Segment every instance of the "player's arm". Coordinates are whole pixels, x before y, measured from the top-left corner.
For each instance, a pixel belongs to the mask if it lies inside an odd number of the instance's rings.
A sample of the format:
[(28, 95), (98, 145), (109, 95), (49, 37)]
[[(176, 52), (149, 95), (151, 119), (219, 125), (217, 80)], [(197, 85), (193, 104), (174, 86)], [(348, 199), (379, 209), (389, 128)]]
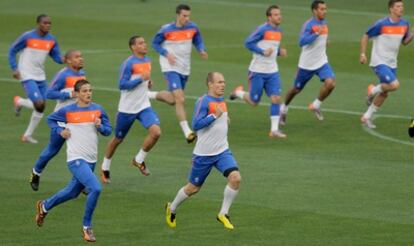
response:
[(12, 69), (13, 73), (13, 77), (19, 80), (21, 79), (17, 64), (16, 57), (17, 53), (18, 53), (23, 49), (26, 47), (26, 41), (27, 39), (25, 34), (23, 34), (12, 44), (9, 50), (8, 60), (9, 62), (10, 68)]
[[(100, 121), (99, 122), (95, 122), (97, 129), (97, 131), (101, 133), (104, 136), (109, 136), (112, 132), (112, 127), (110, 123), (109, 118), (103, 108), (101, 108), (101, 117), (98, 119), (96, 119)], [(98, 123), (100, 124), (97, 124)]]
[(55, 39), (55, 43), (52, 49), (50, 50), (49, 55), (56, 63), (61, 64), (65, 63), (65, 61), (64, 57), (61, 56), (60, 49), (58, 44)]
[(64, 78), (58, 73), (55, 77), (51, 83), (51, 85), (47, 90), (46, 95), (47, 99), (56, 100), (66, 100), (71, 98), (72, 97), (72, 93), (68, 92), (62, 92), (61, 90), (64, 88), (65, 82)]
[(152, 41), (152, 46), (155, 50), (156, 52), (165, 57), (167, 56), (168, 52), (167, 50), (162, 47), (162, 44), (165, 40), (165, 35), (161, 28), (161, 30), (158, 32), (157, 32)]
[(407, 45), (413, 40), (414, 36), (414, 30), (413, 28), (410, 32), (409, 27), (408, 25), (407, 27), (407, 31), (403, 38), (402, 43), (403, 45)]
[(366, 50), (369, 40), (369, 36), (366, 34), (365, 33), (361, 39), (360, 44), (360, 63), (362, 64), (366, 64), (367, 61)]
[(211, 123), (215, 121), (217, 117), (213, 114), (208, 114), (208, 106), (203, 97), (197, 101), (193, 115), (192, 126), (193, 130), (197, 131), (204, 128), (209, 126)]
[(196, 48), (200, 55), (203, 59), (208, 59), (208, 52), (207, 54), (206, 49), (199, 29), (197, 28), (194, 36), (192, 42), (193, 44)]
[(263, 33), (260, 29), (256, 29), (245, 41), (245, 47), (252, 52), (262, 55), (265, 55), (265, 50), (262, 49), (257, 45), (259, 41), (263, 39)]
[(302, 47), (306, 45), (312, 44), (320, 35), (320, 33), (318, 32), (312, 32), (312, 25), (309, 23), (307, 23), (302, 29), (299, 39), (299, 46)]
[(381, 33), (382, 23), (381, 25), (381, 21), (382, 20), (378, 21), (368, 29), (361, 39), (360, 44), (360, 62), (361, 64), (365, 64), (367, 61), (366, 50), (369, 40), (370, 39), (374, 37), (379, 36)]
[(67, 123), (66, 115), (66, 111), (65, 108), (63, 108), (51, 114), (47, 117), (47, 123), (50, 128), (58, 134), (59, 134), (66, 139), (70, 137), (70, 133), (69, 129), (64, 129), (66, 128), (62, 126), (62, 123)]
[(133, 89), (144, 81), (144, 75), (139, 76), (138, 78), (134, 79), (131, 80), (132, 73), (132, 69), (131, 62), (130, 64), (127, 60), (121, 67), (119, 83), (119, 89), (122, 90), (129, 90)]

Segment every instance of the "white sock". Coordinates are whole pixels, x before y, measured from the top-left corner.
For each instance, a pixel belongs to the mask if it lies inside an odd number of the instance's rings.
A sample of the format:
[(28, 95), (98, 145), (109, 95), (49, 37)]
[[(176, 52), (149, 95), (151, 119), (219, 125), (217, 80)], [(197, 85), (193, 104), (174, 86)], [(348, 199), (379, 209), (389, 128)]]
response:
[(183, 121), (179, 122), (180, 125), (186, 138), (187, 138), (190, 133), (192, 133), (192, 131), (189, 126), (187, 121)]
[(230, 187), (227, 184), (224, 190), (224, 194), (222, 206), (219, 214), (222, 215), (228, 214), (230, 206), (237, 195), (238, 194), (238, 190), (235, 190)]
[(319, 109), (322, 103), (323, 102), (318, 99), (315, 99), (312, 104), (313, 104), (314, 108)]
[(157, 91), (148, 91), (148, 95), (150, 99), (156, 99), (156, 97), (158, 93)]
[(377, 113), (378, 107), (373, 104), (371, 104), (368, 108), (368, 110), (364, 113), (363, 117), (367, 119), (371, 119), (372, 116), (376, 111)]
[(235, 92), (236, 97), (240, 99), (244, 99), (244, 96), (246, 92), (242, 90), (239, 90)]
[(377, 85), (373, 88), (371, 93), (373, 94), (371, 95), (377, 95), (375, 94), (382, 93), (383, 91), (381, 85), (382, 84), (379, 84)]
[(24, 134), (24, 136), (32, 136), (33, 133), (36, 128), (40, 122), (43, 116), (43, 113), (40, 113), (34, 110), (32, 113), (32, 114), (29, 125)]
[(44, 203), (44, 201), (41, 206), (42, 209), (44, 213), (45, 213), (49, 212), (45, 209)]
[(32, 171), (33, 173), (39, 176), (42, 174), (37, 172), (36, 171), (33, 167)]
[(271, 132), (275, 132), (279, 130), (279, 123), (280, 117), (279, 115), (277, 116), (272, 116), (270, 117), (271, 121)]
[(287, 114), (289, 109), (289, 106), (284, 104), (285, 103), (281, 104), (280, 108), (280, 112), (284, 114)]
[(103, 170), (108, 171), (110, 170), (111, 160), (112, 159), (109, 159), (105, 157), (104, 156), (103, 162), (101, 168)]
[(142, 149), (141, 148), (135, 158), (135, 161), (139, 163), (143, 163), (147, 154), (149, 153), (147, 152)]
[(21, 96), (17, 102), (18, 105), (21, 106), (28, 108), (33, 110), (34, 108), (33, 102), (30, 99), (26, 98), (21, 98)]
[(189, 197), (184, 191), (184, 187), (183, 187), (177, 192), (176, 196), (170, 206), (170, 209), (172, 213), (175, 213), (175, 211), (180, 204)]

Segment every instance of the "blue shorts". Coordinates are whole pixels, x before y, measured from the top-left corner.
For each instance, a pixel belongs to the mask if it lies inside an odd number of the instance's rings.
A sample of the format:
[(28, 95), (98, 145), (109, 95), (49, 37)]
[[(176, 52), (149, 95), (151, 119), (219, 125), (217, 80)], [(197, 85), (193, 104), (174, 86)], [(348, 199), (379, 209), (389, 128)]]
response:
[(29, 99), (33, 102), (45, 101), (46, 100), (47, 82), (45, 81), (26, 80), (21, 82), (27, 95)]
[(203, 156), (193, 155), (192, 162), (192, 168), (189, 174), (189, 182), (196, 186), (201, 186), (204, 182), (209, 174), (213, 166), (216, 168), (226, 177), (233, 171), (238, 169), (237, 163), (229, 149), (228, 149), (223, 152), (217, 155), (213, 156)]
[(123, 139), (127, 134), (134, 121), (134, 120), (138, 120), (141, 124), (141, 125), (147, 129), (151, 126), (154, 125), (160, 125), (160, 121), (157, 114), (156, 113), (151, 107), (149, 107), (135, 114), (131, 114), (120, 112), (117, 113), (116, 120), (115, 136), (119, 139)]
[(329, 63), (327, 63), (318, 69), (314, 70), (308, 70), (300, 68), (298, 68), (297, 74), (294, 83), (294, 87), (301, 90), (305, 87), (308, 81), (310, 81), (315, 74), (320, 78), (320, 81), (324, 82), (325, 80), (330, 78), (333, 79), (335, 78), (335, 75)]
[(377, 66), (372, 68), (376, 74), (379, 79), (380, 83), (384, 83), (389, 84), (397, 80), (397, 69), (394, 69), (386, 65), (379, 65)]
[(171, 92), (179, 89), (184, 90), (189, 76), (180, 74), (180, 73), (175, 72), (171, 71), (172, 72), (164, 72), (164, 77), (168, 84), (168, 90)]
[(276, 95), (277, 96), (279, 96), (281, 92), (281, 85), (280, 76), (278, 72), (276, 73), (267, 74), (263, 73), (249, 72), (249, 92), (250, 98), (253, 102), (258, 103), (260, 100), (264, 89), (268, 97)]

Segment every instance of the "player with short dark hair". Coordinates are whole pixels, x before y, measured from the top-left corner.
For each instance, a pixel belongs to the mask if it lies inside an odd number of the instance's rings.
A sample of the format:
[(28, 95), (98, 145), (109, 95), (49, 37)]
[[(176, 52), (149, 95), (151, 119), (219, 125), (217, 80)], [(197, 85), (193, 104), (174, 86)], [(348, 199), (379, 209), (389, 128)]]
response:
[[(51, 84), (46, 93), (47, 100), (48, 99), (57, 101), (54, 111), (57, 111), (64, 106), (75, 103), (76, 100), (74, 90), (74, 86), (77, 81), (82, 79), (86, 79), (83, 69), (84, 63), (81, 51), (72, 49), (65, 53), (65, 59), (67, 66), (59, 71), (55, 76), (51, 83)], [(48, 145), (44, 148), (34, 166), (29, 181), (32, 189), (36, 192), (39, 188), (40, 180), (40, 176), (48, 163), (61, 149), (65, 141), (57, 132), (52, 130), (50, 133), (50, 137)]]
[(326, 52), (326, 48), (328, 43), (328, 25), (326, 20), (327, 6), (324, 1), (316, 0), (312, 2), (311, 7), (313, 17), (304, 23), (300, 34), (299, 43), (301, 50), (297, 72), (293, 87), (288, 92), (285, 97), (285, 101), (281, 106), (281, 120), (280, 122), (283, 126), (286, 122), (289, 105), (296, 95), (300, 93), (313, 76), (317, 75), (323, 83), (316, 99), (307, 106), (313, 112), (318, 120), (323, 121), (323, 116), (321, 110), (321, 104), (331, 93), (334, 89), (336, 85), (335, 75), (331, 66), (330, 66)]
[[(61, 56), (59, 47), (55, 37), (50, 32), (52, 23), (50, 17), (42, 13), (36, 18), (37, 28), (33, 30), (24, 33), (11, 45), (8, 58), (10, 66), (13, 71), (12, 75), (15, 79), (20, 80), (28, 98), (22, 98), (18, 96), (14, 96), (14, 104), (16, 116), (19, 116), (22, 107), (30, 108), (33, 112), (29, 124), (21, 139), (25, 142), (34, 144), (39, 142), (32, 136), (34, 131), (42, 119), (45, 108), (46, 95), (47, 85), (44, 64), (48, 55), (57, 63), (63, 64), (64, 60)], [(18, 63), (16, 61), (16, 55), (21, 52)]]
[[(98, 143), (98, 136), (97, 132), (105, 136), (110, 136), (112, 129), (107, 114), (101, 106), (92, 102), (92, 89), (90, 83), (86, 80), (80, 80), (75, 83), (74, 89), (77, 99), (76, 103), (64, 107), (48, 116), (48, 124), (52, 130), (60, 134), (62, 138), (66, 139), (67, 147), (67, 162), (68, 168), (73, 176), (70, 182), (66, 187), (47, 199), (38, 201), (36, 205), (37, 210), (36, 217), (36, 222), (39, 227), (43, 226), (45, 218), (51, 209), (69, 200), (76, 198), (83, 190), (87, 190), (87, 197), (85, 211), (83, 219), (83, 239), (89, 242), (94, 242), (96, 239), (92, 229), (92, 216), (102, 189), (100, 183), (93, 172), (97, 161)], [(62, 122), (66, 126), (61, 126)]]
[(370, 38), (373, 40), (373, 44), (371, 54), (370, 66), (378, 77), (380, 83), (375, 86), (372, 84), (369, 85), (367, 91), (367, 101), (368, 109), (362, 116), (360, 120), (363, 125), (369, 128), (376, 128), (376, 126), (372, 121), (372, 116), (381, 106), (387, 98), (389, 92), (397, 90), (400, 83), (397, 77), (397, 60), (399, 49), (401, 44), (408, 45), (412, 40), (414, 36), (414, 28), (410, 33), (408, 21), (402, 18), (404, 11), (404, 5), (402, 0), (390, 0), (388, 4), (389, 8), (389, 16), (379, 20), (372, 26), (368, 30), (363, 36), (361, 40), (360, 57), (360, 64), (367, 64), (366, 48)]
[(271, 101), (270, 110), (270, 120), (271, 124), (269, 137), (284, 138), (288, 137), (279, 129), (280, 111), (280, 104), (281, 82), (277, 61), (277, 56), (287, 56), (287, 50), (281, 47), (282, 31), (280, 27), (282, 20), (281, 9), (276, 5), (270, 5), (266, 11), (267, 22), (259, 27), (245, 40), (245, 47), (253, 53), (253, 57), (249, 67), (249, 72), (248, 76), (249, 84), (249, 93), (244, 91), (243, 86), (239, 86), (235, 88), (230, 96), (231, 101), (238, 98), (243, 100), (252, 106), (256, 106), (260, 101), (264, 90)]
[(121, 68), (119, 82), (119, 87), (121, 94), (116, 119), (115, 136), (109, 142), (106, 149), (105, 154), (101, 168), (102, 171), (101, 176), (103, 183), (108, 183), (111, 181), (110, 176), (110, 167), (114, 153), (128, 133), (132, 125), (135, 121), (139, 121), (143, 127), (148, 130), (148, 134), (145, 138), (141, 148), (137, 154), (132, 160), (132, 165), (136, 166), (142, 174), (146, 176), (150, 174), (145, 161), (146, 156), (156, 143), (161, 135), (160, 123), (157, 113), (152, 109), (148, 94), (148, 89), (151, 84), (151, 60), (146, 55), (148, 51), (145, 39), (141, 36), (136, 36), (130, 37), (129, 46), (133, 54), (122, 63)]
[(190, 62), (192, 45), (194, 45), (202, 58), (207, 60), (208, 56), (199, 28), (195, 23), (190, 21), (191, 10), (188, 5), (178, 5), (176, 9), (176, 21), (162, 26), (153, 39), (152, 46), (160, 55), (159, 62), (160, 60), (161, 69), (168, 84), (168, 91), (161, 91), (159, 92), (153, 91), (149, 93), (150, 99), (156, 99), (171, 105), (175, 105), (176, 115), (185, 137), (188, 143), (194, 142), (196, 136), (190, 128), (187, 119), (185, 108), (185, 97), (184, 90), (190, 74)]

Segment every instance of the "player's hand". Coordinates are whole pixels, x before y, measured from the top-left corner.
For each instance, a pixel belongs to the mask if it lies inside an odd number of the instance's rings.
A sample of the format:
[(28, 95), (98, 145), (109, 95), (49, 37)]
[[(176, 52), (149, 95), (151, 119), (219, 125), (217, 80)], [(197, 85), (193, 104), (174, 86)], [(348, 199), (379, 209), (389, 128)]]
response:
[(202, 51), (198, 54), (200, 54), (201, 58), (207, 60), (208, 58), (208, 53), (206, 51)]
[(13, 71), (12, 74), (13, 78), (18, 79), (16, 80), (21, 80), (21, 75), (19, 71), (17, 70)]
[(267, 57), (271, 56), (274, 51), (274, 49), (269, 47), (268, 49), (267, 47), (266, 51), (265, 49), (263, 54), (266, 58)]
[(141, 79), (144, 81), (150, 80), (150, 73), (149, 72), (145, 72), (141, 74)]
[(100, 128), (101, 126), (102, 121), (101, 120), (100, 118), (96, 118), (94, 123), (96, 128)]
[(152, 89), (153, 84), (152, 80), (149, 80), (148, 83), (148, 89)]
[(216, 118), (218, 118), (223, 114), (224, 110), (222, 106), (220, 105), (216, 105), (215, 112), (214, 114)]
[(176, 61), (176, 58), (173, 54), (169, 53), (168, 53), (166, 57), (168, 61), (171, 65), (174, 65)]
[(66, 139), (70, 138), (71, 134), (70, 129), (66, 128), (60, 133), (60, 134), (62, 138)]
[(280, 56), (283, 57), (287, 57), (287, 50), (284, 48), (280, 48), (279, 53)]
[(360, 63), (362, 64), (366, 64), (367, 62), (367, 58), (365, 54), (363, 53), (361, 53), (360, 56)]

